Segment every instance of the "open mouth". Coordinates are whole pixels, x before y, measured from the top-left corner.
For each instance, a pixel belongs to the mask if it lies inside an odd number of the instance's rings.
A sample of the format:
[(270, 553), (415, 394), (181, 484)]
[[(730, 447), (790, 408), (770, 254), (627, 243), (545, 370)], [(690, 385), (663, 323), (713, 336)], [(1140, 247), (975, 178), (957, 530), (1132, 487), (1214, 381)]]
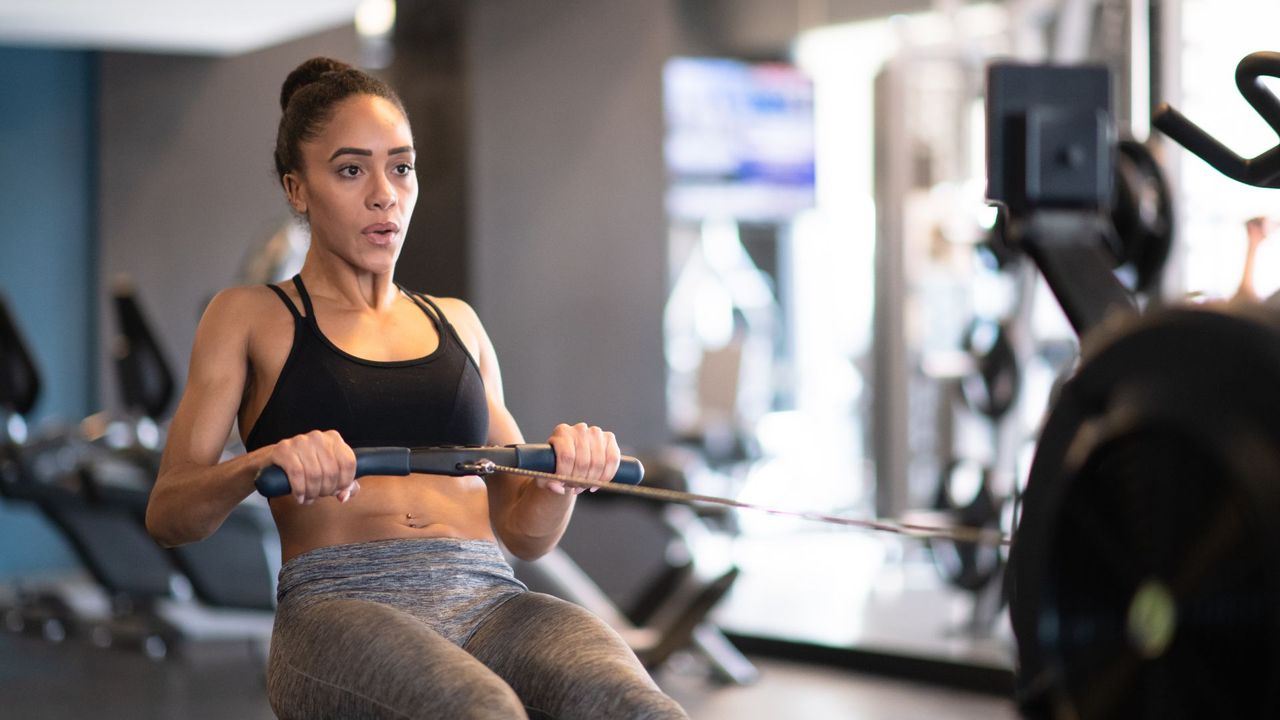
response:
[(361, 232), (363, 235), (376, 245), (386, 245), (391, 243), (399, 230), (398, 226), (393, 223), (379, 223), (365, 227)]

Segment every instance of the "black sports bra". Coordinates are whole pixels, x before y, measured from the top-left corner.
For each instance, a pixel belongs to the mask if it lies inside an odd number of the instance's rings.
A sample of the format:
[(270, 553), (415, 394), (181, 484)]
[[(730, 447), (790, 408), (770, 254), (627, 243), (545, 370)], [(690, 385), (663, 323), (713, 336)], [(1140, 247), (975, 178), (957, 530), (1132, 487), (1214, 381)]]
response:
[(281, 288), (269, 284), (294, 316), (294, 341), (269, 399), (244, 442), (249, 451), (312, 430), (336, 430), (351, 447), (391, 446), (468, 445), (485, 444), (488, 432), (487, 398), (478, 366), (440, 309), (427, 296), (402, 290), (434, 322), (439, 338), (438, 348), (426, 357), (397, 361), (374, 361), (352, 356), (334, 345), (319, 329), (312, 303), (299, 275), (292, 278), (306, 312), (304, 317)]

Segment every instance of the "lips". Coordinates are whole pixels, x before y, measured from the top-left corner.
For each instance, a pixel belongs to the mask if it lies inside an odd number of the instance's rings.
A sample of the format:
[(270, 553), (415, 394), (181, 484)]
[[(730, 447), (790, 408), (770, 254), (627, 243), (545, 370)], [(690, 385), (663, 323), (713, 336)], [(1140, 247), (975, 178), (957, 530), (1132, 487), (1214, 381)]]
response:
[(382, 245), (390, 244), (395, 236), (399, 231), (399, 227), (396, 223), (386, 222), (373, 224), (367, 226), (361, 230), (361, 234), (375, 244)]

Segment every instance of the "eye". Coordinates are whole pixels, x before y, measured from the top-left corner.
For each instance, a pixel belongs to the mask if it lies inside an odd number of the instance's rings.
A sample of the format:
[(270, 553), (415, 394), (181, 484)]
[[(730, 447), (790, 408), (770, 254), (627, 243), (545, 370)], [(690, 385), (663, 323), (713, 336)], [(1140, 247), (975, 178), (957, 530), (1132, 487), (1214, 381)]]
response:
[(394, 172), (399, 175), (404, 176), (411, 175), (414, 171), (413, 165), (406, 163), (399, 163), (394, 168)]
[(361, 168), (356, 165), (344, 165), (338, 169), (338, 174), (343, 177), (350, 178), (358, 177), (361, 173)]

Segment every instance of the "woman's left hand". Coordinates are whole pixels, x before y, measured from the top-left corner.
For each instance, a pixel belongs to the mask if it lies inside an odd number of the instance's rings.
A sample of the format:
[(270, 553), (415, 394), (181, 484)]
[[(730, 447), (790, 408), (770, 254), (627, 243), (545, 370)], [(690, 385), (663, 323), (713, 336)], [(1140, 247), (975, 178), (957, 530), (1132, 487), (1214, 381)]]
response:
[[(566, 424), (557, 425), (548, 442), (556, 452), (556, 473), (585, 481), (599, 484), (611, 481), (620, 466), (621, 452), (614, 434), (583, 422), (571, 426)], [(561, 495), (581, 493), (584, 488), (569, 487), (558, 481), (539, 478), (535, 481), (539, 486)]]

